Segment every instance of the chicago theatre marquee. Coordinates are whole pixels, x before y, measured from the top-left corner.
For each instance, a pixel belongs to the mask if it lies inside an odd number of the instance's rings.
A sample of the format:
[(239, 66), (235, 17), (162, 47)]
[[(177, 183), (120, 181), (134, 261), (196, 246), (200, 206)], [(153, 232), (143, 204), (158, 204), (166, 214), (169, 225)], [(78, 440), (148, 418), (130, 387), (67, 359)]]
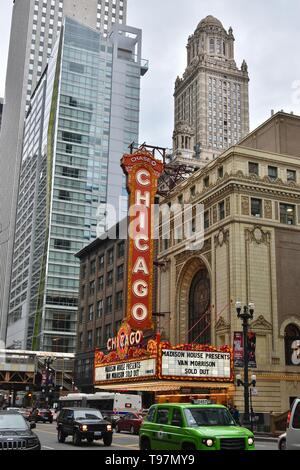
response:
[[(133, 154), (123, 156), (122, 167), (127, 176), (127, 186), (130, 197), (128, 259), (127, 315), (116, 337), (110, 338), (107, 343), (107, 352), (95, 351), (94, 386), (101, 390), (120, 390), (155, 393), (156, 401), (185, 401), (192, 395), (199, 398), (213, 398), (216, 402), (225, 403), (233, 396), (233, 353), (229, 346), (213, 347), (210, 342), (199, 344), (186, 342), (172, 343), (155, 330), (152, 317), (154, 244), (154, 224), (152, 207), (157, 190), (158, 179), (164, 170), (162, 162), (158, 160), (150, 153), (143, 150), (139, 150)], [(147, 340), (143, 337), (147, 332)]]

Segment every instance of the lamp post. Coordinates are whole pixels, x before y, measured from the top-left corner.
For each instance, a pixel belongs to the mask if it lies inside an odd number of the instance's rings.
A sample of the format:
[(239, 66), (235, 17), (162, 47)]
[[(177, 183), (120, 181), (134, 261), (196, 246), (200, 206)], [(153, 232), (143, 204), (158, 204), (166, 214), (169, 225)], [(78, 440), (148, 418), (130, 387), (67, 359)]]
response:
[[(242, 320), (243, 332), (244, 356), (244, 379), (243, 382), (240, 375), (237, 376), (237, 386), (244, 386), (244, 421), (243, 423), (246, 427), (250, 425), (252, 426), (252, 418), (250, 422), (249, 403), (249, 389), (254, 383), (254, 378), (249, 384), (249, 361), (248, 340), (248, 336), (249, 320), (252, 320), (254, 315), (254, 309), (255, 307), (253, 303), (250, 303), (242, 308), (242, 303), (238, 301), (236, 304), (236, 309), (238, 318)], [(256, 376), (255, 378), (255, 385), (256, 383)]]

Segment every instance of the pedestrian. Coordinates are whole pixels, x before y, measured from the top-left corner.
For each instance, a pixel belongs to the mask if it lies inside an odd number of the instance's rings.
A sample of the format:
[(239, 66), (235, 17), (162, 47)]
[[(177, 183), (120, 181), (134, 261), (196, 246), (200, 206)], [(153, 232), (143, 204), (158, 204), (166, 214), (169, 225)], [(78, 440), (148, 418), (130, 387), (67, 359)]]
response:
[(235, 420), (238, 425), (240, 425), (240, 413), (237, 407), (238, 406), (234, 406), (232, 412), (233, 419)]

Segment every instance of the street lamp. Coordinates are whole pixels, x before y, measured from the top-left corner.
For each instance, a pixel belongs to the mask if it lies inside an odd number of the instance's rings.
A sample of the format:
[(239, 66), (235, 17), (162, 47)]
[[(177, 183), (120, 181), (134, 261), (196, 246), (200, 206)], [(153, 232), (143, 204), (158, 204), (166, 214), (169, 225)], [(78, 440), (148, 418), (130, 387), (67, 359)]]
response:
[(256, 376), (252, 376), (251, 382), (249, 384), (249, 375), (248, 377), (249, 369), (248, 332), (249, 324), (249, 320), (252, 320), (254, 316), (254, 303), (250, 302), (248, 306), (246, 305), (242, 308), (242, 304), (239, 300), (236, 304), (236, 309), (238, 318), (242, 320), (243, 332), (244, 356), (244, 378), (243, 382), (240, 375), (237, 375), (237, 386), (244, 386), (244, 421), (243, 423), (246, 427), (250, 425), (252, 429), (252, 418), (250, 421), (249, 404), (249, 391), (250, 387), (256, 385)]

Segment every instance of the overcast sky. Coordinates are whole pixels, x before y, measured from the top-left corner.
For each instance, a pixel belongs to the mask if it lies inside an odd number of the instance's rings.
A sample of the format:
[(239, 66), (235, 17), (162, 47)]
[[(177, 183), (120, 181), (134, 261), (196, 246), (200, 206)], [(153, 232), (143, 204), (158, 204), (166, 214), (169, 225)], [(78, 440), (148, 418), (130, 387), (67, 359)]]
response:
[[(150, 60), (149, 71), (142, 79), (141, 123), (140, 128), (140, 142), (161, 146), (171, 147), (173, 127), (173, 99), (174, 83), (177, 75), (183, 75), (186, 63), (186, 47), (188, 36), (193, 33), (201, 19), (210, 14), (220, 19), (226, 30), (232, 25), (236, 41), (235, 46), (237, 64), (240, 66), (243, 59), (248, 62), (250, 79), (250, 122), (252, 130), (270, 116), (271, 109), (290, 111), (300, 114), (300, 0), (147, 0), (128, 0), (128, 24), (143, 29), (143, 57)], [(0, 97), (4, 94), (5, 73), (7, 56), (12, 5), (13, 0), (0, 0)]]

